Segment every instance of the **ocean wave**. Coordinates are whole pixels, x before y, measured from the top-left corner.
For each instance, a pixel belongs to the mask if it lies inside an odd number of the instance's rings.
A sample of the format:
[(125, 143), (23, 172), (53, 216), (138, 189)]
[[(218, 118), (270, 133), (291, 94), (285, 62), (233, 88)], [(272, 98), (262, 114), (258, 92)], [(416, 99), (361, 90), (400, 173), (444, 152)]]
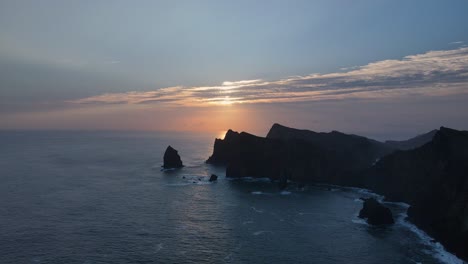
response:
[[(431, 255), (440, 261), (444, 263), (451, 264), (464, 264), (465, 262), (446, 250), (443, 245), (438, 242), (432, 242), (435, 240), (425, 232), (412, 223), (406, 220), (407, 216), (407, 210), (411, 205), (401, 202), (393, 202), (383, 201), (385, 197), (382, 195), (377, 194), (367, 189), (352, 187), (343, 187), (346, 189), (354, 191), (358, 193), (363, 194), (376, 198), (380, 202), (387, 205), (392, 205), (397, 206), (405, 210), (405, 212), (401, 213), (400, 212), (396, 218), (396, 224), (404, 227), (415, 233), (422, 243), (427, 247), (431, 248), (431, 252), (426, 252)], [(369, 225), (364, 219), (358, 218), (357, 215), (350, 221), (357, 224), (362, 224)], [(358, 198), (353, 201), (363, 201)]]
[(256, 208), (252, 206), (251, 209), (257, 213), (262, 213), (265, 211)]
[(422, 243), (432, 249), (427, 253), (444, 263), (451, 264), (464, 264), (465, 262), (446, 250), (443, 245), (438, 242), (432, 242), (435, 240), (425, 232), (412, 223), (406, 220), (407, 216), (407, 212), (399, 214), (397, 220), (397, 224), (398, 224), (408, 229), (418, 236)]
[(271, 233), (271, 234), (274, 232), (270, 231), (266, 231), (262, 230), (261, 231), (257, 231), (253, 233), (254, 236), (263, 235), (261, 234)]
[(243, 178), (239, 178), (240, 180), (248, 182), (271, 182), (270, 178), (265, 177), (261, 178), (245, 177), (241, 177)]
[(160, 171), (165, 172), (169, 171), (173, 171), (177, 169), (175, 168), (161, 168)]
[(370, 226), (369, 225), (365, 219), (359, 218), (357, 216), (351, 220), (354, 223), (364, 225)]

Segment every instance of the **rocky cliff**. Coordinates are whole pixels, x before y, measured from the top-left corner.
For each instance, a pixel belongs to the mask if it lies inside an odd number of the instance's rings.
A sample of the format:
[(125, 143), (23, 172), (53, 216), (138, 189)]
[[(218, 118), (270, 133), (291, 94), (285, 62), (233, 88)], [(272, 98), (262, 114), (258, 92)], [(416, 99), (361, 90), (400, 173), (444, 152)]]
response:
[(266, 138), (255, 136), (244, 132), (240, 133), (229, 130), (224, 139), (215, 139), (213, 155), (206, 161), (209, 163), (226, 165), (226, 177), (268, 177), (274, 180), (286, 178), (290, 180), (305, 182), (322, 182), (347, 185), (362, 185), (362, 171), (369, 167), (379, 158), (393, 150), (382, 143), (358, 136), (341, 133), (336, 131), (328, 133), (317, 133), (310, 131), (294, 129), (275, 124), (271, 129)]
[(430, 142), (418, 148), (406, 151), (398, 151), (383, 158), (374, 166), (370, 169), (367, 182), (368, 187), (385, 196), (388, 200), (408, 202), (411, 206), (408, 211), (410, 220), (441, 242), (451, 251), (463, 258), (468, 260), (468, 132), (441, 127)]

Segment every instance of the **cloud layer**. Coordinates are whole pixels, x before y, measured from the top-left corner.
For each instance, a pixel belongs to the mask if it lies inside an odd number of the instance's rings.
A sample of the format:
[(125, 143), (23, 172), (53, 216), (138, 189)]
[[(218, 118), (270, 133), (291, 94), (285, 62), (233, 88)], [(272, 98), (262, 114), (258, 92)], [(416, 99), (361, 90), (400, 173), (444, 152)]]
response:
[(345, 69), (341, 72), (322, 74), (313, 74), (305, 76), (294, 76), (275, 81), (255, 80), (248, 80), (229, 82), (224, 82), (218, 86), (190, 87), (179, 86), (163, 88), (152, 91), (135, 91), (123, 93), (111, 93), (69, 101), (74, 104), (162, 104), (182, 106), (201, 106), (261, 103), (300, 102), (351, 99), (384, 98), (415, 96), (444, 96), (468, 93), (468, 46), (456, 49), (439, 51), (431, 51), (422, 54), (407, 56), (400, 60), (385, 60), (350, 69)]

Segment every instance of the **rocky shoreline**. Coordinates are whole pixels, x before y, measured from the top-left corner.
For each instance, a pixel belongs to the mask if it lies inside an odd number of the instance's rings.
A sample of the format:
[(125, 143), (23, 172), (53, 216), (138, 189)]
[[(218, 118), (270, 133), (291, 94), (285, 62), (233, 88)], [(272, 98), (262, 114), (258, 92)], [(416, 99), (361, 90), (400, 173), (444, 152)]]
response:
[(301, 184), (314, 183), (323, 183), (350, 186), (369, 189), (383, 195), (390, 201), (404, 202), (410, 204), (408, 212), (409, 220), (439, 241), (450, 251), (463, 259), (468, 260), (468, 178), (468, 132), (455, 130), (443, 127), (439, 129), (406, 141), (397, 142), (393, 141), (381, 142), (355, 135), (350, 135), (335, 131), (328, 133), (322, 133), (285, 127), (275, 123), (266, 137), (259, 137), (243, 132), (239, 133), (229, 130), (224, 139), (216, 139), (213, 152), (206, 163), (226, 165), (226, 177), (268, 177), (284, 188), (287, 181), (295, 181)]

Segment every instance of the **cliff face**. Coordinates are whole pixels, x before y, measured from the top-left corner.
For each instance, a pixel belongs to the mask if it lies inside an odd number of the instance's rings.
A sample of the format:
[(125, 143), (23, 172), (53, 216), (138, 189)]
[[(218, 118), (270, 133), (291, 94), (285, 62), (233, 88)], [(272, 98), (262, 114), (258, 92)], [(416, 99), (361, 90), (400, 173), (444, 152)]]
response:
[(407, 151), (398, 151), (383, 158), (371, 169), (367, 181), (368, 187), (384, 195), (390, 200), (408, 202), (411, 206), (408, 212), (410, 220), (444, 244), (450, 250), (464, 259), (468, 259), (468, 131), (458, 131), (442, 127), (434, 136), (432, 141), (418, 148)]
[(207, 163), (222, 165), (226, 165), (226, 177), (269, 177), (276, 180), (279, 176), (279, 172), (282, 159), (281, 158), (284, 146), (281, 142), (270, 140), (252, 135), (244, 132), (240, 133), (229, 130), (224, 139), (215, 139), (213, 155), (207, 161)]
[(320, 133), (307, 130), (302, 130), (286, 127), (279, 124), (274, 124), (268, 133), (267, 138), (272, 139), (276, 139), (288, 142), (303, 141), (332, 153), (339, 163), (341, 167), (342, 164), (351, 171), (361, 170), (370, 166), (378, 159), (394, 151), (393, 148), (383, 143), (364, 137), (355, 135), (345, 134), (337, 131), (333, 131), (329, 133)]
[(275, 124), (265, 138), (255, 136), (244, 132), (239, 133), (228, 130), (224, 140), (216, 139), (213, 154), (206, 162), (210, 163), (227, 165), (226, 176), (231, 177), (268, 177), (272, 179), (278, 179), (283, 176), (291, 180), (305, 182), (309, 181), (351, 185), (361, 185), (363, 177), (358, 173), (370, 166), (379, 158), (392, 150), (382, 143), (362, 137), (335, 132), (327, 133), (317, 133), (310, 131), (292, 129)]

